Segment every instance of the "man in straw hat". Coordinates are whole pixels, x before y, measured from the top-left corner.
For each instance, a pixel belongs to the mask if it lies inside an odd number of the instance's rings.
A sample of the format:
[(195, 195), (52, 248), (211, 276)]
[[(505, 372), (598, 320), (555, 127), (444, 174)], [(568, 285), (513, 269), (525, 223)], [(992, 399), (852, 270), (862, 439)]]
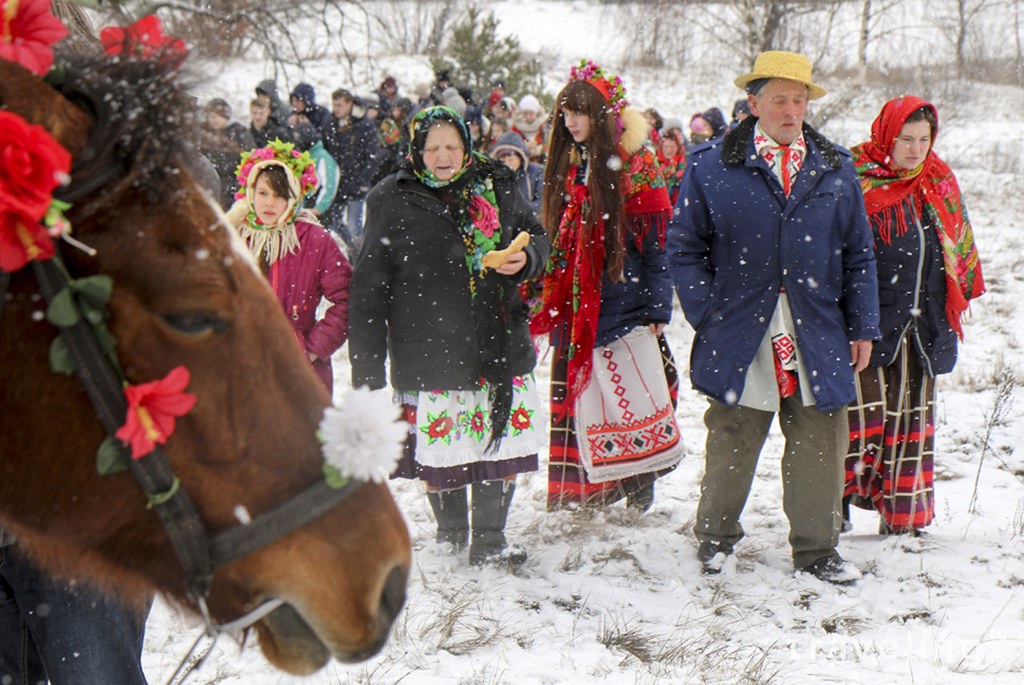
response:
[(776, 412), (786, 441), (783, 458), (783, 508), (789, 520), (794, 568), (833, 583), (854, 582), (861, 572), (835, 552), (841, 524), (841, 494), (844, 481), (843, 460), (848, 442), (846, 405), (855, 399), (854, 375), (869, 362), (872, 341), (879, 337), (876, 274), (871, 234), (850, 152), (832, 144), (803, 121), (808, 102), (826, 94), (813, 80), (810, 60), (795, 53), (775, 51), (758, 56), (753, 72), (736, 78), (735, 85), (746, 90), (752, 115), (720, 139), (691, 150), (692, 161), (682, 181), (668, 240), (674, 283), (685, 315), (696, 331), (691, 352), (692, 386), (709, 397), (705, 472), (694, 530), (704, 573), (718, 573), (744, 532), (739, 520), (750, 489), (758, 458)]

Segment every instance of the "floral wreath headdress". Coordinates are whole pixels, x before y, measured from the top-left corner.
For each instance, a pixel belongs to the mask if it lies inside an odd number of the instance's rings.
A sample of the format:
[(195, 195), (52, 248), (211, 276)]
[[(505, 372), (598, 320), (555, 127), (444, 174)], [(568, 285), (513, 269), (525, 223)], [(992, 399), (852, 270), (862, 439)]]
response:
[(626, 97), (626, 89), (620, 78), (616, 75), (609, 73), (597, 64), (591, 61), (583, 59), (579, 65), (571, 68), (568, 82), (583, 81), (588, 83), (598, 89), (609, 104), (609, 108), (618, 118), (621, 114), (621, 110), (630, 104)]
[[(269, 262), (274, 263), (283, 254), (296, 252), (300, 246), (293, 226), (298, 219), (319, 225), (314, 215), (307, 210), (301, 210), (301, 200), (318, 186), (315, 164), (308, 152), (295, 151), (293, 143), (284, 143), (278, 139), (263, 147), (243, 153), (235, 174), (242, 188), (235, 194), (236, 200), (245, 200), (246, 212), (239, 229), (254, 257), (258, 259), (266, 251)], [(280, 166), (285, 168), (290, 190), (287, 207), (285, 211), (272, 226), (264, 225), (255, 212), (255, 186), (259, 172), (271, 166)]]

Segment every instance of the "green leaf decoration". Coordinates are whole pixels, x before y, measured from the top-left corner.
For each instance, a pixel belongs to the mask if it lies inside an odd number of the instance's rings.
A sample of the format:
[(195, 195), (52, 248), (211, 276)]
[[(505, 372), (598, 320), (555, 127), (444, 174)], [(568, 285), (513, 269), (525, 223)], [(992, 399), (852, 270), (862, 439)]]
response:
[(98, 449), (96, 455), (96, 464), (97, 472), (102, 475), (107, 475), (117, 473), (127, 469), (130, 462), (130, 456), (127, 450), (120, 441), (113, 436), (108, 435), (101, 444)]
[(72, 290), (69, 288), (64, 288), (52, 301), (48, 307), (46, 316), (48, 321), (54, 325), (60, 327), (69, 327), (77, 323), (81, 316), (79, 309), (72, 295)]
[(334, 489), (339, 489), (343, 487), (349, 482), (350, 478), (342, 475), (339, 470), (325, 461), (322, 467), (326, 482), (328, 486)]
[(98, 310), (104, 311), (112, 293), (113, 279), (107, 275), (99, 275), (82, 278), (72, 281), (72, 286), (79, 295), (79, 299), (84, 300)]
[(76, 371), (77, 367), (68, 347), (62, 336), (58, 335), (51, 344), (49, 351), (49, 363), (51, 371), (70, 375)]

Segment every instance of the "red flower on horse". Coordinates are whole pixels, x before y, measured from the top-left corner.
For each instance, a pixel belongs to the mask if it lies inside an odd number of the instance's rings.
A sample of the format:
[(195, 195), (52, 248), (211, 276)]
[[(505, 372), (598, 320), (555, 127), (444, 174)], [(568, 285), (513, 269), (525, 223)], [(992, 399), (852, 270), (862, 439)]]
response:
[(17, 63), (39, 76), (46, 75), (53, 63), (53, 52), (50, 46), (68, 33), (63, 24), (50, 13), (50, 0), (0, 0), (0, 58)]
[(186, 367), (180, 366), (175, 368), (162, 380), (126, 387), (125, 394), (129, 403), (125, 425), (117, 431), (116, 437), (125, 443), (131, 445), (133, 459), (138, 459), (152, 451), (157, 443), (164, 444), (175, 429), (176, 418), (189, 412), (197, 401), (195, 396), (184, 391), (190, 380), (190, 375)]
[(19, 116), (5, 111), (0, 111), (0, 269), (10, 272), (17, 271), (29, 261), (49, 258), (55, 251), (47, 228), (40, 224), (53, 202), (52, 192), (66, 177), (71, 165), (71, 155), (41, 126), (29, 124)]

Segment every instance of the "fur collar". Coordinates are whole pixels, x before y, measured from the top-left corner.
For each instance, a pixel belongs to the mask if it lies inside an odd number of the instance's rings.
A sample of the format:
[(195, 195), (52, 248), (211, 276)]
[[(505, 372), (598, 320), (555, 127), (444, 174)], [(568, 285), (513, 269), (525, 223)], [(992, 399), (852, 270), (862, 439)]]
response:
[(619, 144), (625, 153), (630, 157), (642, 148), (650, 133), (650, 125), (639, 110), (631, 108), (625, 108), (620, 112), (620, 117), (623, 124), (623, 132)]
[[(722, 150), (723, 160), (727, 165), (734, 166), (743, 164), (746, 156), (747, 144), (753, 134), (757, 119), (751, 116), (747, 118), (737, 126), (725, 134), (722, 144)], [(812, 140), (819, 149), (825, 161), (832, 169), (837, 170), (842, 169), (842, 152), (828, 140), (805, 122), (803, 126), (803, 132), (806, 138)]]

